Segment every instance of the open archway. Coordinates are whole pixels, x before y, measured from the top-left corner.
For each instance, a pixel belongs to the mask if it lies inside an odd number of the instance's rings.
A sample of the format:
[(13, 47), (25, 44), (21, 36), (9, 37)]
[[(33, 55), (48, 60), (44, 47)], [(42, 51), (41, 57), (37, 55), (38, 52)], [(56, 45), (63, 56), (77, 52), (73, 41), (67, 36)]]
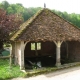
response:
[(63, 42), (61, 46), (61, 62), (62, 64), (72, 62), (76, 62), (80, 61), (80, 42), (78, 41), (65, 41), (67, 42)]
[(80, 42), (78, 41), (70, 41), (66, 42), (68, 43), (68, 59), (73, 62), (79, 62), (80, 60)]
[(25, 65), (26, 67), (29, 63), (30, 62), (34, 63), (34, 62), (38, 63), (36, 62), (41, 62), (41, 66), (43, 67), (47, 66), (45, 67), (50, 66), (54, 66), (56, 62), (56, 44), (55, 46), (54, 42), (46, 41), (45, 42), (41, 41), (35, 42), (36, 41), (31, 41), (27, 43), (24, 50), (24, 57)]

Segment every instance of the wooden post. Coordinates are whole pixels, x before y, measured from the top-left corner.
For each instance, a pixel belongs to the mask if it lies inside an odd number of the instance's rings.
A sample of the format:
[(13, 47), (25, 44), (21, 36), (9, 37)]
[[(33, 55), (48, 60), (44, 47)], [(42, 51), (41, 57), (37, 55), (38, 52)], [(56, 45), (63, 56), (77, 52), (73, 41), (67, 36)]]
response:
[(36, 56), (38, 56), (37, 47), (37, 42), (35, 42), (35, 52)]
[(12, 61), (12, 48), (10, 46), (10, 67), (11, 69)]
[(16, 48), (16, 42), (12, 42), (12, 50), (13, 60), (14, 58), (13, 62), (16, 66), (17, 63), (17, 59)]
[(14, 63), (15, 55), (15, 42), (10, 43), (12, 44), (12, 50), (13, 62), (12, 62), (14, 65), (15, 61)]
[(16, 66), (17, 64), (17, 43), (15, 41), (15, 59), (14, 62)]
[(56, 43), (55, 41), (56, 47), (56, 65), (57, 67), (61, 66), (61, 62), (60, 59), (61, 61), (60, 53), (61, 43), (63, 42), (58, 41)]

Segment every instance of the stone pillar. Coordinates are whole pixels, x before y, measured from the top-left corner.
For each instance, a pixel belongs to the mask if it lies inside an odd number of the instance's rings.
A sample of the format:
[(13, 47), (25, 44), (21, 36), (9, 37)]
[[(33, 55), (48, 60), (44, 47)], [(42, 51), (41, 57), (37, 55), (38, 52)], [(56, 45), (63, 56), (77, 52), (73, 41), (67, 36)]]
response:
[(63, 42), (58, 41), (56, 43), (55, 41), (56, 47), (56, 65), (58, 68), (61, 64), (61, 60), (60, 53), (61, 43)]
[(23, 70), (24, 70), (24, 41), (21, 41), (20, 46), (20, 53), (19, 51), (20, 57), (20, 69)]

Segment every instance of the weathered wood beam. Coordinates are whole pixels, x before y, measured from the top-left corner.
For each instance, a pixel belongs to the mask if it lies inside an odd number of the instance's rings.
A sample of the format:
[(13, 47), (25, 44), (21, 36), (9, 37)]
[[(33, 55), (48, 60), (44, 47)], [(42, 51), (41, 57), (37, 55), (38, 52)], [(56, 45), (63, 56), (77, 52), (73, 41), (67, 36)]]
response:
[(19, 51), (20, 57), (20, 69), (23, 70), (24, 70), (24, 41), (21, 41), (20, 46), (20, 53)]
[(10, 46), (10, 67), (11, 69), (12, 61), (12, 48)]
[(15, 42), (15, 47), (14, 45), (15, 49), (15, 57), (14, 64), (17, 65), (17, 42)]
[(56, 45), (56, 65), (57, 67), (61, 66), (61, 61), (60, 50), (62, 42), (63, 41), (54, 41), (54, 42)]
[(10, 58), (10, 56), (0, 56), (0, 59), (5, 59)]
[(38, 56), (37, 47), (37, 42), (35, 42), (35, 52), (36, 56)]

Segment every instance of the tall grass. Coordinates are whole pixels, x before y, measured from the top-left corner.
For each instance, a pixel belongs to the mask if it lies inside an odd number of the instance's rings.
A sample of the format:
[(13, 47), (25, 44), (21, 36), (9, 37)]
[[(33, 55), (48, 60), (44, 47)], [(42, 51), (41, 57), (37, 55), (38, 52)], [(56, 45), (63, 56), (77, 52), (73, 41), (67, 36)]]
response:
[(10, 67), (9, 64), (9, 59), (0, 59), (0, 80), (6, 80), (17, 77), (21, 77), (25, 74), (22, 72), (21, 73), (19, 66), (12, 65), (11, 69)]

